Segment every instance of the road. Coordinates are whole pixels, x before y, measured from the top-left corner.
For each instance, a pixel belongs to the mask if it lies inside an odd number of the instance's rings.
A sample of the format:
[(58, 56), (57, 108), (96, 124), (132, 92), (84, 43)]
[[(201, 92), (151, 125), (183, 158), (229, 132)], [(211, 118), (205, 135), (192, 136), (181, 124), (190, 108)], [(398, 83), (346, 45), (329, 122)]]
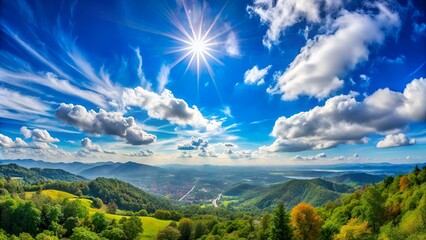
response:
[(182, 197), (178, 200), (180, 202), (182, 200), (189, 194), (194, 190), (195, 186), (195, 185), (190, 189), (192, 190), (190, 190)]
[(221, 199), (222, 195), (223, 194), (219, 194), (218, 197), (212, 200), (212, 203), (215, 208), (218, 207), (217, 202), (218, 201)]

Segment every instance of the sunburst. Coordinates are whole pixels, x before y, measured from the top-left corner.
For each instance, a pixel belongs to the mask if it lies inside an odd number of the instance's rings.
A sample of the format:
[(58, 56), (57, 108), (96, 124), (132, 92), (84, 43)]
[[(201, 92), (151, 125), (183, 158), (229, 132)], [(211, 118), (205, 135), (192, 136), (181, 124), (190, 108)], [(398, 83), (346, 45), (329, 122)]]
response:
[[(210, 24), (205, 24), (205, 14), (206, 4), (204, 3), (200, 11), (197, 11), (194, 6), (191, 11), (188, 6), (184, 0), (183, 0), (182, 4), (186, 17), (186, 24), (183, 24), (176, 15), (170, 13), (170, 19), (173, 24), (178, 30), (180, 34), (167, 34), (167, 36), (179, 42), (179, 46), (168, 52), (171, 53), (184, 53), (174, 61), (170, 66), (173, 67), (181, 62), (189, 59), (185, 72), (186, 73), (190, 67), (195, 65), (197, 76), (197, 82), (199, 82), (200, 74), (202, 67), (206, 68), (214, 84), (216, 85), (214, 78), (214, 73), (209, 61), (213, 60), (215, 62), (223, 66), (223, 64), (215, 55), (219, 54), (219, 52), (216, 48), (225, 42), (219, 38), (230, 30), (219, 31), (213, 34), (213, 30), (221, 15), (226, 5), (225, 4)], [(201, 14), (194, 14), (198, 12)]]

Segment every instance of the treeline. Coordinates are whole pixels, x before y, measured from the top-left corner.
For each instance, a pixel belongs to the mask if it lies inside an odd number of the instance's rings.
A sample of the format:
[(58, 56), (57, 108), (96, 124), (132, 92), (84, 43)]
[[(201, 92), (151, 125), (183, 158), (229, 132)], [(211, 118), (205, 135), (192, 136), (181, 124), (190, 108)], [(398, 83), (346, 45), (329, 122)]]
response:
[(101, 178), (97, 178), (89, 182), (73, 182), (57, 181), (45, 183), (40, 186), (44, 189), (51, 189), (64, 191), (79, 196), (86, 195), (101, 199), (104, 204), (116, 204), (119, 209), (132, 211), (136, 212), (141, 210), (145, 210), (149, 213), (154, 213), (155, 211), (160, 209), (165, 210), (172, 210), (176, 207), (168, 200), (148, 193), (128, 183), (115, 179)]
[(288, 212), (282, 203), (278, 204), (272, 213), (265, 213), (260, 217), (247, 214), (237, 217), (233, 215), (219, 217), (214, 215), (195, 215), (189, 218), (182, 218), (178, 224), (172, 224), (158, 233), (157, 240), (188, 240), (192, 239), (213, 240), (226, 239), (289, 240), (349, 240), (356, 239), (365, 240), (374, 239), (387, 240), (426, 239), (426, 166), (421, 171), (417, 166), (412, 173), (395, 177), (388, 177), (380, 183), (366, 187), (332, 202), (328, 202), (322, 207), (315, 208), (308, 203), (299, 203)]
[(49, 197), (41, 194), (34, 194), (30, 200), (21, 199), (18, 195), (14, 194), (14, 196), (4, 194), (0, 196), (0, 239), (45, 240), (67, 239), (76, 240), (98, 240), (102, 239), (125, 240), (132, 240), (137, 238), (143, 231), (142, 223), (140, 218), (135, 216), (127, 218), (123, 217), (118, 222), (114, 220), (110, 221), (107, 220), (104, 213), (96, 213), (90, 216), (88, 207), (79, 200), (53, 200)]

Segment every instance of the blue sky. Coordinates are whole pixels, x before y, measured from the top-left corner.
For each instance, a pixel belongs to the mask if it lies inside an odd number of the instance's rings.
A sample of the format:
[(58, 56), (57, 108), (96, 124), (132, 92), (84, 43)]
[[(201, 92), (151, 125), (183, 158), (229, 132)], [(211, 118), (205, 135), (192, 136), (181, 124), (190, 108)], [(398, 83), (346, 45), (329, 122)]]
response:
[(426, 161), (426, 9), (423, 1), (370, 1), (366, 2), (338, 0), (278, 1), (267, 0), (245, 1), (189, 1), (20, 1), (4, 2), (0, 9), (0, 158), (31, 158), (52, 161), (133, 161), (151, 164), (181, 163), (189, 164), (260, 165), (300, 164), (328, 164), (354, 162), (382, 162), (405, 163)]

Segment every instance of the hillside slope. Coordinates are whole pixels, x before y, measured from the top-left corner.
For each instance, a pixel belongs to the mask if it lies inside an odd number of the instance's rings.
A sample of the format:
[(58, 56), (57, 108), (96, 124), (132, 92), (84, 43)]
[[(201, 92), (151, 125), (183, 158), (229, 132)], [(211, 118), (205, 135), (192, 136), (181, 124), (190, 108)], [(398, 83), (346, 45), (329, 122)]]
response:
[(19, 166), (15, 164), (9, 164), (7, 165), (0, 165), (0, 177), (4, 178), (17, 177), (22, 178), (25, 183), (36, 183), (55, 180), (60, 180), (64, 181), (73, 182), (87, 181), (87, 179), (83, 177), (76, 175), (70, 173), (60, 169), (49, 169), (33, 168), (29, 169)]
[(328, 180), (339, 183), (344, 183), (349, 185), (356, 186), (367, 184), (377, 183), (381, 181), (387, 177), (384, 175), (376, 175), (360, 172), (358, 173), (349, 173), (334, 177), (333, 177)]
[(308, 180), (292, 180), (281, 184), (277, 184), (269, 187), (260, 187), (252, 190), (241, 196), (240, 206), (245, 207), (255, 206), (260, 209), (270, 208), (280, 201), (284, 202), (287, 208), (291, 208), (300, 202), (304, 202), (309, 203), (315, 206), (319, 206), (324, 204), (328, 201), (332, 201), (342, 196), (342, 194), (352, 192), (353, 188), (347, 185), (335, 183), (321, 179), (312, 179)]

